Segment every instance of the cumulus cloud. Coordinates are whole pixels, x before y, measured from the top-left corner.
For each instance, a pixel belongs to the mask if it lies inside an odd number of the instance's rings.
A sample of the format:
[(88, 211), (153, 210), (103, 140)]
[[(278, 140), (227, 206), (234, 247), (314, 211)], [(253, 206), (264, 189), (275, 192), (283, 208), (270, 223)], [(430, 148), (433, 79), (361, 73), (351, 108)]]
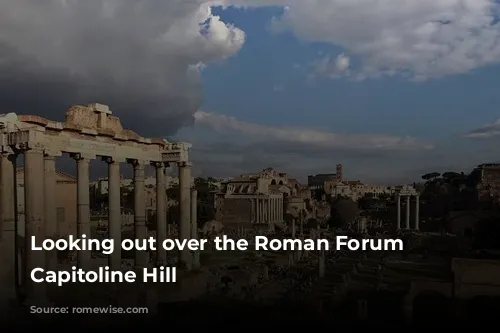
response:
[(152, 0), (146, 1), (124, 0), (99, 0), (87, 1), (65, 0), (2, 0), (0, 4), (0, 106), (4, 109), (25, 113), (36, 113), (53, 118), (60, 118), (64, 110), (70, 105), (76, 103), (102, 102), (110, 105), (126, 123), (133, 123), (135, 129), (146, 134), (165, 135), (171, 134), (181, 127), (193, 123), (193, 114), (201, 106), (201, 90), (199, 72), (207, 63), (222, 60), (238, 52), (245, 40), (245, 33), (234, 26), (226, 24), (213, 14), (209, 2), (201, 0)]
[(349, 76), (350, 72), (349, 71), (350, 62), (350, 58), (343, 53), (333, 57), (329, 54), (313, 64), (315, 74), (323, 76), (327, 76), (333, 78), (338, 78), (342, 76)]
[[(500, 8), (498, 1), (492, 0), (362, 0), (358, 1), (346, 0), (289, 0), (284, 2), (287, 6), (283, 16), (275, 19), (272, 26), (277, 31), (292, 30), (299, 38), (309, 41), (330, 43), (345, 48), (350, 55), (358, 57), (362, 64), (360, 68), (356, 68), (356, 76), (360, 78), (399, 75), (405, 75), (417, 80), (448, 75), (465, 73), (485, 65), (496, 63), (500, 60), (500, 28), (497, 18)], [(280, 1), (269, 1), (275, 3)]]
[(465, 138), (478, 139), (484, 139), (498, 137), (500, 136), (500, 119), (499, 119), (494, 122), (495, 123), (485, 125), (478, 128), (472, 130), (468, 132), (463, 135)]
[(195, 123), (201, 125), (205, 125), (217, 131), (222, 132), (232, 131), (253, 138), (264, 140), (308, 146), (310, 150), (319, 149), (325, 151), (339, 149), (349, 150), (376, 151), (402, 151), (428, 149), (432, 149), (432, 144), (410, 137), (401, 137), (385, 135), (369, 134), (346, 134), (323, 131), (312, 129), (286, 126), (280, 127), (269, 126), (242, 121), (233, 117), (201, 111), (195, 112)]

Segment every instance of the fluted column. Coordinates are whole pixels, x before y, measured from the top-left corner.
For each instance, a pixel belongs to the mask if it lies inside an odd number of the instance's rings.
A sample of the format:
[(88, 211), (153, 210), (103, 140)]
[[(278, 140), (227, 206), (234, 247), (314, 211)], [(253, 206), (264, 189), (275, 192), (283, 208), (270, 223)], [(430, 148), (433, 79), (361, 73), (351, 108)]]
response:
[[(157, 243), (161, 245), (167, 237), (166, 209), (166, 194), (165, 171), (165, 166), (163, 162), (157, 162), (153, 163), (156, 169), (156, 210), (157, 224), (156, 228), (157, 236)], [(159, 265), (164, 265), (167, 260), (167, 253), (165, 249), (161, 246), (157, 246), (157, 261)]]
[[(194, 239), (198, 239), (198, 235), (197, 214), (197, 190), (193, 188), (191, 191), (191, 238)], [(200, 252), (198, 251), (194, 251), (193, 253), (192, 264), (192, 268), (194, 269), (198, 269), (200, 265)]]
[[(55, 154), (46, 151), (44, 157), (44, 209), (45, 217), (44, 215), (45, 229), (45, 238), (50, 239), (56, 238), (57, 234), (57, 218), (56, 195), (56, 167)], [(47, 270), (57, 270), (57, 253), (56, 249), (51, 251), (46, 251), (46, 266)]]
[(410, 196), (406, 196), (406, 216), (405, 225), (405, 229), (408, 230), (410, 229)]
[[(82, 235), (86, 235), (87, 238), (91, 238), (90, 215), (89, 179), (89, 171), (90, 159), (84, 157), (80, 154), (74, 154), (71, 156), (75, 159), (77, 166), (77, 237), (82, 239)], [(86, 270), (91, 269), (91, 251), (77, 251), (77, 267)]]
[[(191, 174), (190, 163), (185, 162), (181, 162), (178, 164), (179, 170), (179, 177), (180, 199), (179, 205), (180, 211), (179, 238), (180, 240), (189, 239), (191, 231), (190, 220), (190, 209), (191, 211), (190, 202)], [(188, 250), (186, 246), (179, 254), (179, 259), (180, 263), (186, 267), (190, 267), (190, 262), (191, 258), (189, 248)]]
[(109, 238), (114, 240), (116, 248), (108, 257), (108, 263), (110, 270), (114, 270), (118, 271), (121, 270), (121, 253), (120, 249), (121, 239), (121, 221), (120, 182), (120, 166), (119, 161), (116, 161), (111, 158), (106, 158), (105, 160), (108, 164), (108, 212), (109, 210), (108, 219), (108, 228)]
[(415, 198), (415, 230), (419, 230), (419, 205), (420, 207), (419, 199), (419, 195), (416, 195)]
[(44, 218), (45, 220), (44, 203), (43, 198), (45, 194), (44, 185), (44, 157), (43, 150), (35, 149), (29, 149), (24, 154), (24, 168), (25, 224), (25, 249), (24, 253), (25, 259), (25, 284), (26, 299), (29, 304), (36, 304), (46, 300), (46, 283), (35, 283), (29, 278), (32, 270), (36, 268), (45, 268), (45, 251), (31, 251), (31, 240), (34, 235), (38, 246), (45, 238)]
[[(134, 172), (134, 222), (135, 238), (141, 240), (148, 239), (148, 232), (146, 222), (145, 195), (145, 165), (144, 161), (132, 160), (128, 162), (132, 164)], [(148, 252), (143, 250), (136, 250), (134, 263), (136, 271), (139, 271), (148, 266), (149, 259)]]
[(16, 242), (15, 213), (16, 212), (15, 201), (17, 194), (15, 183), (16, 161), (18, 155), (10, 154), (1, 154), (0, 161), (0, 219), (1, 217), (0, 227), (0, 302), (14, 300), (16, 297), (16, 289), (17, 284), (15, 270), (16, 264), (15, 257), (17, 253), (15, 246)]
[(401, 197), (398, 193), (397, 195), (397, 200), (396, 204), (397, 208), (397, 222), (396, 229), (399, 230), (401, 229)]

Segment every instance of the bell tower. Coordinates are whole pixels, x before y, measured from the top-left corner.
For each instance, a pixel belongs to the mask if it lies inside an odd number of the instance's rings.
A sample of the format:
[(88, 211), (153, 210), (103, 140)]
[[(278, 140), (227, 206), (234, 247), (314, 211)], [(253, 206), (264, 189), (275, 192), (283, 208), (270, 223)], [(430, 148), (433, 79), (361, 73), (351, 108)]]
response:
[(336, 167), (336, 175), (337, 179), (339, 182), (343, 181), (343, 168), (342, 164), (337, 164)]

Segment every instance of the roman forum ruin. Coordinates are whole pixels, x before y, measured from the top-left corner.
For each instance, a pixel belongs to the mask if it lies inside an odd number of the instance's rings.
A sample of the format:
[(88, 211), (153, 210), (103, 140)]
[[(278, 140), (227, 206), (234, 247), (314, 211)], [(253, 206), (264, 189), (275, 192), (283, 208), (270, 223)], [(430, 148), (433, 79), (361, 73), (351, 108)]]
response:
[(401, 230), (401, 197), (406, 197), (406, 214), (405, 225), (404, 229), (407, 230), (411, 229), (410, 217), (411, 197), (415, 197), (415, 219), (414, 230), (419, 230), (419, 210), (420, 206), (419, 199), (419, 195), (417, 191), (412, 187), (404, 187), (396, 194), (397, 200), (397, 227), (396, 225), (397, 230)]
[[(38, 240), (56, 237), (56, 209), (55, 194), (56, 178), (55, 157), (68, 153), (77, 163), (77, 237), (91, 234), (89, 202), (89, 161), (99, 158), (108, 165), (109, 189), (109, 209), (108, 226), (109, 236), (118, 245), (121, 241), (120, 169), (120, 163), (127, 162), (133, 166), (135, 197), (134, 203), (135, 215), (134, 226), (137, 239), (148, 238), (144, 194), (145, 165), (151, 164), (156, 168), (157, 212), (157, 243), (167, 239), (165, 169), (175, 164), (179, 167), (180, 193), (180, 212), (179, 239), (194, 238), (192, 223), (196, 224), (196, 217), (192, 217), (191, 196), (196, 197), (196, 192), (190, 189), (191, 167), (188, 157), (188, 151), (191, 145), (186, 143), (172, 143), (162, 139), (143, 138), (132, 131), (123, 128), (118, 117), (114, 116), (106, 105), (92, 104), (87, 106), (72, 106), (66, 113), (64, 122), (53, 121), (34, 115), (17, 115), (13, 113), (0, 115), (1, 179), (0, 277), (1, 289), (8, 290), (11, 295), (0, 295), (11, 299), (17, 284), (16, 273), (17, 267), (22, 267), (21, 279), (25, 284), (24, 288), (27, 299), (43, 299), (46, 293), (43, 283), (34, 284), (29, 277), (32, 268), (40, 267), (55, 271), (55, 253), (40, 251), (30, 251), (30, 240), (33, 235)], [(25, 213), (24, 241), (18, 228), (15, 178), (16, 162), (20, 155), (24, 155)], [(91, 253), (87, 251), (77, 251), (77, 266), (85, 270), (91, 263)], [(196, 257), (186, 250), (178, 254), (180, 263), (187, 267), (197, 266)], [(108, 258), (110, 270), (121, 270), (121, 251), (114, 251)], [(139, 269), (149, 264), (148, 252), (137, 251), (135, 255), (135, 266)], [(166, 251), (158, 250), (157, 258), (160, 264), (166, 261)]]

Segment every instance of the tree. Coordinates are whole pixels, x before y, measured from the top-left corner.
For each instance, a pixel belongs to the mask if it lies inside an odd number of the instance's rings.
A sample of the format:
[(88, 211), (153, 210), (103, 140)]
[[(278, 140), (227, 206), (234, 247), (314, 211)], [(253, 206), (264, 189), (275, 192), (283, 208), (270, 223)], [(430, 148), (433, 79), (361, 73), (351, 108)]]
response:
[(374, 195), (365, 195), (358, 200), (358, 204), (361, 209), (366, 210), (372, 209), (380, 200), (377, 199), (372, 196)]
[(441, 174), (437, 172), (431, 172), (433, 173), (429, 173), (422, 175), (422, 179), (423, 179), (427, 181), (432, 180), (440, 176)]
[(474, 247), (482, 249), (500, 249), (500, 225), (497, 219), (491, 218), (487, 218), (485, 219), (479, 220), (476, 226), (474, 234)]
[(332, 203), (331, 208), (331, 212), (329, 224), (334, 227), (341, 227), (339, 228), (345, 227), (349, 223), (355, 220), (359, 216), (360, 212), (359, 208), (357, 203), (349, 199), (340, 198)]
[(447, 182), (451, 182), (454, 179), (461, 177), (461, 174), (456, 172), (454, 172), (448, 171), (450, 172), (444, 172), (442, 175), (442, 176)]

